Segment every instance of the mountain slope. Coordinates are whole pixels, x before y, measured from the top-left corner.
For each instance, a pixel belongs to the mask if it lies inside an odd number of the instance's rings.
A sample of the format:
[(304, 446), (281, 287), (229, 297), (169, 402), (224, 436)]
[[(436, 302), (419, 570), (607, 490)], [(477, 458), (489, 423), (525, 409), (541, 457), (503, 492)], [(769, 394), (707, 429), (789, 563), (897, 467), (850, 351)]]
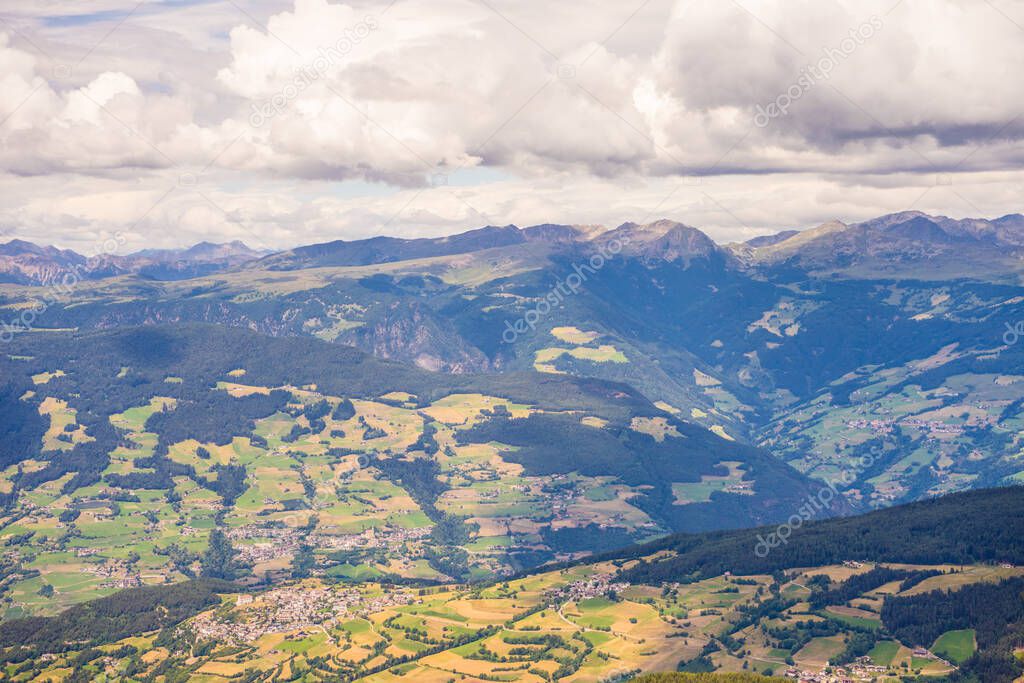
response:
[(259, 265), (272, 270), (291, 270), (315, 267), (346, 266), (358, 266), (453, 255), (524, 243), (528, 238), (519, 228), (510, 225), (505, 227), (490, 226), (448, 237), (434, 238), (404, 239), (383, 236), (353, 241), (337, 241), (301, 247), (265, 258)]
[[(60, 595), (56, 605), (77, 601), (111, 585), (182, 579), (200, 571), (196, 561), (218, 527), (238, 544), (256, 576), (300, 576), (303, 562), (340, 576), (385, 576), (424, 581), (488, 576), (679, 530), (731, 527), (782, 520), (815, 488), (810, 480), (767, 454), (674, 419), (627, 386), (598, 380), (538, 374), (441, 375), (373, 358), (356, 350), (308, 338), (270, 338), (242, 330), (202, 325), (174, 325), (71, 334), (35, 334), (17, 337), (0, 360), (0, 414), (18, 421), (19, 430), (0, 443), (0, 536), (12, 550), (2, 590), (26, 611), (55, 604), (34, 594), (42, 583), (53, 584), (70, 565), (83, 567), (91, 576)], [(839, 514), (850, 508), (839, 502), (819, 514)]]
[[(1024, 382), (1020, 323), (1024, 318), (1024, 292), (1017, 283), (985, 281), (1007, 274), (995, 267), (1012, 260), (1014, 234), (1024, 222), (1014, 215), (993, 221), (947, 219), (905, 212), (851, 227), (837, 222), (781, 239), (726, 249), (688, 226), (665, 220), (643, 225), (628, 223), (613, 229), (555, 225), (487, 230), (451, 238), (459, 253), (443, 240), (410, 241), (410, 259), (365, 265), (270, 270), (256, 262), (234, 271), (177, 282), (156, 282), (132, 276), (81, 283), (64, 300), (49, 301), (46, 289), (2, 288), (8, 319), (18, 323), (34, 302), (46, 305), (33, 327), (90, 329), (197, 321), (251, 329), (273, 336), (310, 336), (433, 370), (458, 373), (539, 371), (627, 383), (668, 413), (732, 439), (758, 445), (820, 481), (851, 480), (839, 488), (854, 503), (881, 506), (951, 491), (1018, 481), (1024, 474), (1018, 455), (1024, 443)], [(850, 269), (813, 270), (815, 259), (834, 264), (833, 240), (849, 246)], [(905, 243), (939, 256), (903, 259), (894, 249)], [(953, 280), (944, 264), (959, 262), (973, 277)], [(971, 259), (995, 244), (1003, 261)], [(894, 256), (881, 271), (860, 270), (883, 256)], [(363, 243), (345, 243), (343, 253)]]
[[(959, 493), (850, 517), (770, 527), (698, 535), (678, 534), (608, 556), (617, 558), (650, 556), (668, 550), (670, 555), (653, 562), (640, 564), (624, 573), (625, 579), (642, 582), (686, 581), (714, 576), (730, 571), (743, 575), (768, 573), (800, 567), (837, 564), (850, 560), (918, 564), (1007, 563), (1024, 566), (1024, 486)], [(783, 527), (789, 530), (780, 536)]]

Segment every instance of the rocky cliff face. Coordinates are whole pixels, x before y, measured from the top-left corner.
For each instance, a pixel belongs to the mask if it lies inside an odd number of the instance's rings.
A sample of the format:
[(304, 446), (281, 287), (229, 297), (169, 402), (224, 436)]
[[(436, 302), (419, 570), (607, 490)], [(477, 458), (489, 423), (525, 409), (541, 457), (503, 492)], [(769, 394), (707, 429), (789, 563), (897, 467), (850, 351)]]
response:
[(479, 350), (464, 340), (451, 323), (439, 318), (429, 308), (417, 303), (398, 302), (390, 305), (380, 312), (374, 322), (339, 336), (339, 340), (357, 347), (378, 357), (411, 363), (428, 370), (452, 373), (464, 373), (481, 372), (491, 369), (487, 357)]
[(133, 301), (98, 307), (54, 308), (48, 315), (49, 324), (74, 327), (107, 329), (127, 326), (201, 322), (247, 329), (271, 336), (316, 336), (340, 344), (350, 345), (379, 357), (413, 364), (428, 370), (452, 373), (484, 372), (493, 369), (486, 355), (461, 336), (453, 324), (425, 305), (416, 301), (382, 302), (366, 310), (362, 317), (345, 330), (330, 332), (332, 320), (325, 314), (336, 303), (328, 294), (320, 293), (303, 298), (278, 301), (271, 305), (252, 305), (225, 300), (211, 300), (200, 297), (183, 300), (141, 302)]

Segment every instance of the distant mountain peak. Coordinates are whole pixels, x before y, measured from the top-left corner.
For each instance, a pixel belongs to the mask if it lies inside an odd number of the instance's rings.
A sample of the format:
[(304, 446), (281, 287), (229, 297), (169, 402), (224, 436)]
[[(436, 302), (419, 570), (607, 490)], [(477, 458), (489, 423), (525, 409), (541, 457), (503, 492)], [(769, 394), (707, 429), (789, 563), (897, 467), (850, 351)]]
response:
[(541, 224), (528, 227), (522, 230), (524, 235), (528, 241), (535, 241), (559, 244), (566, 244), (576, 242), (585, 237), (585, 232), (576, 226), (559, 224)]
[(693, 227), (677, 223), (668, 229), (663, 236), (651, 243), (644, 251), (644, 256), (648, 258), (655, 258), (667, 261), (680, 261), (688, 262), (695, 258), (706, 259), (718, 254), (722, 251), (715, 242), (703, 232)]
[(259, 257), (262, 253), (251, 248), (239, 239), (224, 243), (215, 243), (207, 241), (200, 242), (187, 249), (175, 252), (186, 258), (229, 259), (236, 259), (249, 260)]
[(795, 235), (799, 234), (800, 230), (786, 230), (781, 232), (765, 235), (761, 235), (750, 239), (742, 243), (744, 245), (748, 247), (755, 248), (770, 246), (784, 241)]
[(725, 252), (707, 235), (703, 231), (680, 222), (667, 219), (661, 219), (645, 224), (626, 222), (613, 229), (601, 233), (591, 238), (591, 242), (608, 243), (618, 239), (624, 246), (622, 252), (627, 255), (638, 256), (649, 261), (681, 261), (687, 264), (694, 260), (708, 259), (717, 256), (724, 256)]
[(406, 238), (379, 236), (365, 239), (348, 241), (341, 240), (297, 247), (293, 249), (268, 256), (259, 263), (265, 267), (276, 270), (292, 270), (311, 267), (344, 267), (379, 264), (468, 253), (494, 248), (521, 244), (528, 241), (524, 231), (513, 224), (502, 226), (486, 226), (461, 233), (433, 238)]
[(887, 225), (896, 223), (900, 223), (919, 218), (931, 219), (932, 217), (918, 210), (907, 210), (909, 211), (896, 212), (865, 221), (856, 225)]
[(680, 227), (691, 227), (679, 222), (665, 218), (662, 218), (655, 221), (643, 224), (632, 222), (625, 222), (614, 229), (618, 231), (649, 234), (659, 236), (664, 234), (673, 229)]
[(0, 281), (32, 285), (46, 285), (64, 280), (71, 274), (76, 278), (97, 279), (134, 273), (146, 278), (161, 280), (176, 280), (205, 275), (241, 265), (260, 257), (262, 253), (251, 249), (240, 240), (222, 244), (203, 241), (187, 249), (149, 249), (126, 255), (107, 254), (100, 257), (88, 258), (72, 250), (38, 245), (24, 240), (16, 239), (0, 246)]
[(0, 246), (0, 247), (6, 251), (21, 250), (39, 250), (42, 248), (33, 243), (21, 239), (15, 238)]
[(63, 250), (53, 246), (43, 246), (21, 239), (15, 238), (4, 244), (0, 245), (0, 255), (11, 256), (27, 254), (36, 255), (61, 255), (66, 258), (77, 254), (70, 250)]
[(667, 219), (661, 219), (643, 224), (632, 222), (625, 222), (610, 230), (606, 230), (594, 235), (592, 239), (596, 241), (609, 240), (613, 238), (628, 239), (634, 246), (643, 243), (650, 243), (663, 237), (673, 230), (691, 230), (700, 231), (692, 227), (679, 222)]
[(490, 225), (460, 233), (440, 237), (435, 239), (442, 243), (446, 243), (454, 241), (464, 240), (471, 237), (482, 238), (489, 235), (494, 236), (519, 234), (521, 232), (517, 225), (512, 224), (508, 224), (503, 226)]
[(1024, 217), (1014, 214), (996, 220), (978, 219), (954, 219), (944, 216), (933, 216), (917, 210), (898, 212), (847, 225), (839, 221), (832, 221), (778, 240), (763, 240), (733, 247), (733, 251), (751, 267), (783, 265), (819, 272), (845, 272), (888, 277), (905, 273), (917, 277), (961, 275), (997, 270), (1008, 272), (1020, 269), (1016, 265), (1024, 256)]

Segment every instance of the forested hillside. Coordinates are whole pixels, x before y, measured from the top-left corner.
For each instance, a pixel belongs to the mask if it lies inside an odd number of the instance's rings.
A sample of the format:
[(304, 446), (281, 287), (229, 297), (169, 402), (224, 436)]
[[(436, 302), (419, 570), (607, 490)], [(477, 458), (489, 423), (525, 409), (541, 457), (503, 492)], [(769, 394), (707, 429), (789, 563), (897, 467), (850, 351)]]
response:
[(683, 534), (670, 536), (611, 556), (640, 557), (667, 550), (673, 552), (668, 558), (638, 564), (626, 573), (628, 579), (638, 581), (681, 581), (718, 575), (728, 571), (744, 574), (769, 573), (790, 568), (858, 561), (924, 564), (1002, 562), (1024, 566), (1024, 486), (960, 493), (852, 517), (808, 522), (779, 537), (781, 526), (705, 534)]
[[(627, 386), (600, 380), (536, 373), (455, 376), (429, 372), (310, 338), (273, 338), (243, 330), (203, 325), (179, 325), (74, 333), (40, 333), (18, 337), (0, 359), (0, 410), (10, 418), (8, 438), (0, 441), (0, 538), (7, 548), (0, 587), (8, 615), (46, 613), (120, 587), (185, 580), (198, 575), (269, 582), (315, 575), (428, 583), (490, 577), (678, 531), (732, 527), (782, 520), (814, 487), (810, 480), (769, 455), (675, 418)], [(823, 515), (845, 511), (839, 503)]]

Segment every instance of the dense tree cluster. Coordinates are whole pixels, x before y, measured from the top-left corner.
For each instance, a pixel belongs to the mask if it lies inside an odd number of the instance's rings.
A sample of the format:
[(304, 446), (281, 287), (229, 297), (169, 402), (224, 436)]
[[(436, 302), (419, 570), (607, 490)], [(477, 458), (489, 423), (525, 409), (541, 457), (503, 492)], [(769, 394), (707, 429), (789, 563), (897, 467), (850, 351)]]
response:
[(466, 578), (469, 572), (468, 555), (459, 545), (468, 541), (472, 530), (463, 517), (452, 515), (437, 508), (436, 501), (448, 488), (438, 478), (440, 467), (435, 459), (419, 458), (408, 460), (389, 456), (388, 458), (374, 458), (373, 463), (388, 479), (404, 488), (433, 523), (432, 538), (433, 543), (427, 548), (425, 557), (435, 569), (458, 580)]
[(679, 555), (652, 562), (641, 562), (623, 574), (626, 579), (640, 583), (687, 582), (730, 572), (741, 575), (770, 573), (781, 569), (830, 565), (849, 560), (921, 564), (1008, 562), (1024, 565), (1024, 486), (959, 493), (853, 517), (810, 522), (795, 530), (785, 543), (780, 543), (762, 556), (755, 552), (760, 542), (777, 529), (767, 528), (697, 534), (676, 534), (654, 542), (604, 556), (608, 558), (638, 558), (663, 550), (673, 550)]
[(4, 383), (0, 385), (0, 468), (5, 468), (24, 459), (26, 454), (36, 451), (48, 426), (46, 421), (33, 404), (20, 399), (30, 387), (29, 382), (8, 377)]
[(239, 591), (238, 586), (221, 581), (203, 579), (165, 586), (151, 586), (124, 590), (111, 596), (80, 604), (70, 608), (57, 617), (32, 617), (12, 620), (0, 623), (0, 645), (4, 661), (21, 661), (38, 657), (45, 653), (58, 653), (111, 643), (131, 635), (157, 630), (175, 624), (219, 602), (218, 593)]
[(902, 587), (904, 583), (908, 588), (924, 579), (939, 573), (933, 570), (911, 570), (895, 569), (884, 567), (875, 567), (869, 571), (853, 575), (836, 586), (813, 592), (809, 599), (809, 603), (813, 609), (819, 609), (829, 605), (842, 605), (866, 592), (873, 590), (887, 583), (899, 580), (901, 584), (901, 591), (906, 589)]
[(242, 397), (235, 397), (225, 392), (206, 390), (187, 400), (180, 400), (174, 408), (156, 412), (147, 420), (146, 429), (159, 434), (163, 443), (172, 444), (191, 439), (204, 443), (223, 445), (229, 444), (235, 436), (247, 436), (252, 430), (252, 421), (271, 415), (284, 407), (290, 399), (290, 394), (282, 390), (275, 390), (265, 394), (253, 394)]
[(210, 534), (207, 548), (201, 559), (201, 571), (203, 577), (230, 581), (236, 578), (243, 569), (238, 560), (236, 551), (223, 531), (219, 529), (213, 529)]
[(1024, 671), (1024, 665), (1012, 655), (1015, 650), (1024, 646), (1024, 578), (1017, 577), (997, 583), (975, 583), (950, 591), (940, 590), (909, 596), (887, 598), (882, 609), (882, 619), (887, 629), (903, 642), (928, 647), (942, 634), (950, 630), (972, 629), (976, 632), (978, 652), (962, 665), (959, 678), (963, 680), (976, 680), (995, 683), (1016, 680)]

